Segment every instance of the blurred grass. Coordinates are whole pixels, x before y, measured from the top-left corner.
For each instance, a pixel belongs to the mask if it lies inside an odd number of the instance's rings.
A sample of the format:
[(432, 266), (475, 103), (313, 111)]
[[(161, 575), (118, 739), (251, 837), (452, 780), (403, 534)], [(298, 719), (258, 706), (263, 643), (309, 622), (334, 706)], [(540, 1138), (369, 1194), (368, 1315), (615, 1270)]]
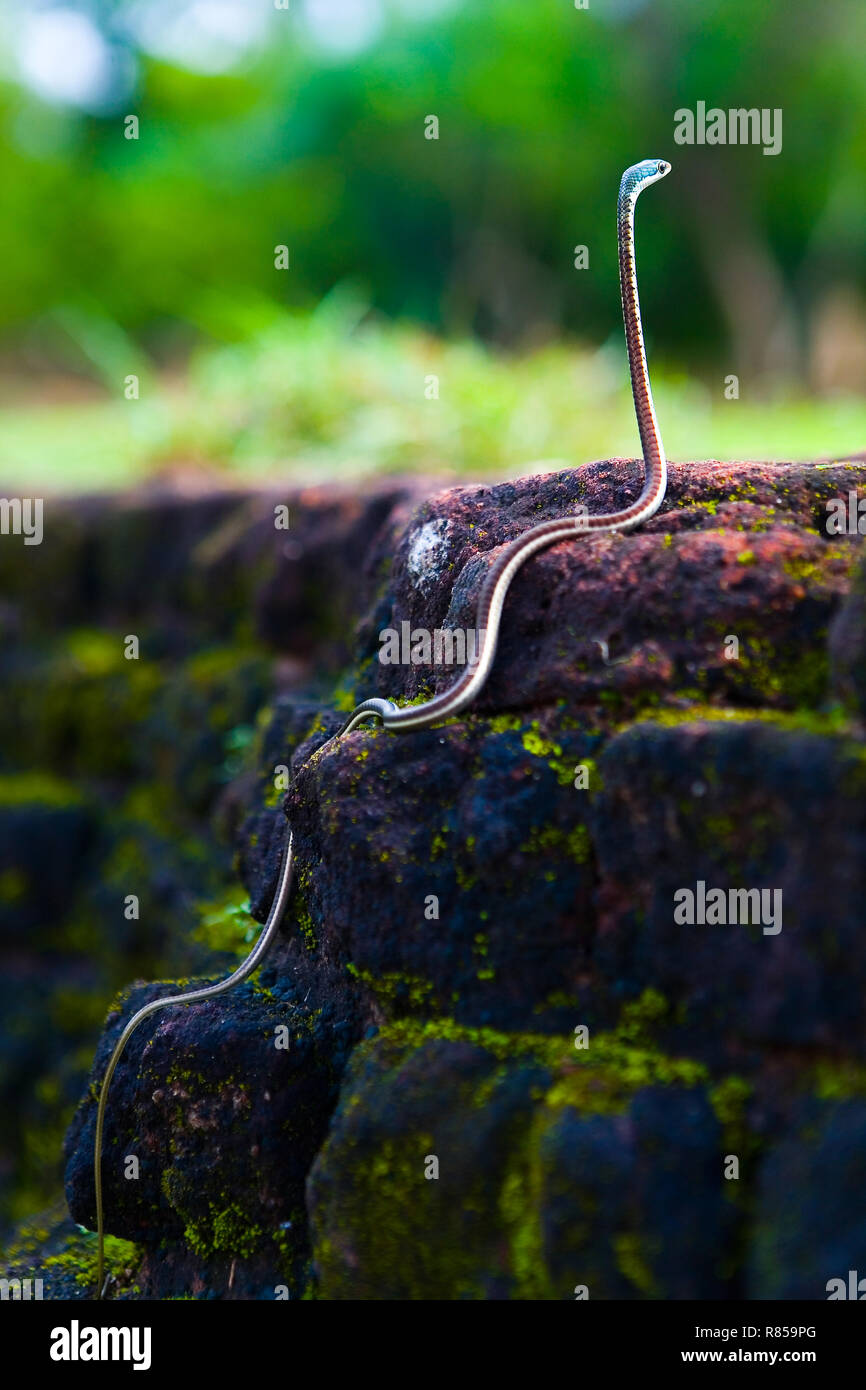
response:
[[(618, 334), (598, 350), (562, 341), (509, 358), (472, 341), (446, 342), (416, 328), (365, 317), (366, 308), (345, 294), (328, 297), (313, 314), (277, 316), (243, 344), (198, 350), (183, 377), (159, 377), (143, 367), (139, 400), (124, 399), (123, 340), (100, 364), (100, 376), (114, 388), (104, 400), (38, 401), (0, 411), (0, 486), (33, 493), (121, 488), (176, 469), (202, 469), (235, 478), (316, 482), (384, 472), (425, 472), (463, 477), (503, 477), (579, 464), (590, 459), (639, 452), (624, 352)], [(668, 454), (672, 459), (721, 458), (772, 459), (843, 456), (866, 448), (866, 401), (856, 398), (817, 400), (779, 396), (766, 400), (725, 400), (723, 379), (703, 384), (652, 360), (657, 409)], [(427, 399), (433, 377), (438, 378), (438, 398)]]

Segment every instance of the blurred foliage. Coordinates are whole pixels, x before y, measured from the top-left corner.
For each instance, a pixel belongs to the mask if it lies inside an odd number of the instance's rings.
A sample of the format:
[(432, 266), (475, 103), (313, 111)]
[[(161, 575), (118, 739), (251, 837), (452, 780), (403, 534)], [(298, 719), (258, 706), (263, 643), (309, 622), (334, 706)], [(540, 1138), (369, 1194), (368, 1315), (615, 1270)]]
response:
[[(654, 197), (641, 232), (643, 289), (654, 331), (665, 344), (707, 346), (727, 318), (713, 291), (707, 212), (730, 223), (732, 233), (767, 245), (792, 294), (807, 302), (821, 272), (843, 274), (863, 286), (866, 227), (866, 11), (859, 0), (793, 6), (789, 0), (594, 0), (586, 12), (563, 0), (466, 0), (423, 25), (398, 16), (371, 47), (340, 62), (304, 41), (303, 3), (274, 14), (266, 46), (233, 71), (207, 76), (140, 55), (137, 87), (100, 118), (44, 105), (17, 85), (4, 85), (0, 118), (4, 175), (0, 189), (0, 255), (5, 272), (1, 327), (18, 329), (65, 303), (94, 307), (129, 331), (168, 343), (182, 327), (230, 337), (259, 322), (277, 302), (310, 303), (346, 275), (362, 275), (378, 308), (457, 331), (518, 332), (550, 317), (597, 338), (617, 319), (614, 199), (622, 167), (649, 154), (671, 158), (675, 175)], [(675, 147), (674, 110), (701, 101), (720, 106), (783, 108), (783, 153), (767, 158), (756, 147)], [(125, 4), (87, 5), (120, 37)], [(590, 246), (590, 273), (573, 271), (571, 249), (579, 241)], [(293, 253), (290, 273), (274, 270), (273, 247), (284, 242)], [(483, 272), (504, 274), (499, 312)], [(124, 113), (140, 116), (140, 139), (124, 139)], [(439, 115), (440, 140), (424, 140), (424, 116)]]
[[(119, 404), (101, 411), (90, 449), (116, 458), (116, 472), (180, 447), (237, 463), (288, 454), (350, 461), (375, 449), (384, 466), (425, 463), (435, 455), (466, 470), (507, 465), (520, 446), (531, 456), (634, 451), (609, 404), (621, 381), (592, 389), (600, 358), (569, 361), (542, 346), (564, 335), (620, 346), (614, 210), (620, 172), (648, 154), (671, 159), (673, 175), (641, 204), (638, 233), (642, 299), (655, 371), (666, 363), (673, 378), (673, 436), (694, 449), (695, 430), (676, 423), (708, 408), (675, 381), (684, 365), (721, 401), (724, 373), (741, 377), (737, 449), (766, 452), (760, 419), (744, 405), (773, 390), (829, 398), (866, 391), (866, 9), (859, 0), (797, 6), (783, 0), (592, 0), (586, 11), (562, 0), (294, 0), (285, 12), (268, 3), (265, 33), (225, 71), (205, 73), (142, 47), (140, 16), (168, 13), (158, 0), (62, 0), (96, 22), (129, 81), (94, 110), (46, 101), (15, 77), (15, 26), (5, 28), (10, 53), (0, 85), (0, 341), (7, 343), (0, 385), (7, 404), (22, 396), (22, 377), (61, 372), (101, 381)], [(680, 147), (673, 142), (674, 112), (702, 101), (709, 106), (782, 108), (783, 152), (767, 158), (758, 146)], [(342, 367), (329, 359), (337, 344), (298, 315), (347, 282), (377, 311), (456, 339), (453, 349), (374, 326), (350, 343)], [(182, 363), (201, 344), (226, 346), (195, 365), (196, 403), (166, 395), (141, 407), (131, 430), (122, 398), (123, 378)], [(797, 407), (773, 422), (774, 453), (811, 451), (827, 416)], [(324, 13), (334, 26), (365, 12), (384, 15), (382, 29), (353, 53), (314, 41)], [(451, 382), (432, 426), (415, 378), (441, 351)], [(25, 401), (3, 427), (12, 464), (42, 438)], [(502, 348), (530, 350), (515, 375), (467, 345), (476, 337)], [(851, 408), (840, 402), (830, 448), (844, 444)], [(710, 451), (724, 452), (729, 435), (722, 401)], [(141, 122), (138, 140), (124, 139), (124, 118), (134, 112)], [(288, 245), (291, 269), (275, 269), (274, 247)], [(576, 244), (589, 247), (589, 269), (573, 269)], [(52, 425), (63, 440), (69, 414), (58, 405)], [(439, 140), (423, 138), (428, 115), (440, 119)], [(572, 392), (588, 419), (572, 420)]]
[[(417, 329), (368, 316), (347, 291), (329, 295), (314, 312), (289, 316), (245, 342), (196, 350), (183, 377), (166, 380), (144, 378), (140, 400), (19, 406), (0, 412), (0, 454), (4, 486), (29, 490), (37, 478), (41, 488), (124, 486), (161, 472), (222, 468), (234, 475), (290, 481), (359, 476), (373, 471), (420, 472), (442, 477), (502, 477), (572, 466), (591, 458), (634, 455), (639, 448), (623, 347), (618, 343), (592, 350), (557, 341), (516, 356), (495, 354), (475, 340), (446, 341)], [(843, 456), (860, 448), (866, 436), (866, 402), (863, 398), (726, 400), (720, 382), (714, 391), (682, 372), (655, 373), (654, 392), (670, 457), (777, 458)]]

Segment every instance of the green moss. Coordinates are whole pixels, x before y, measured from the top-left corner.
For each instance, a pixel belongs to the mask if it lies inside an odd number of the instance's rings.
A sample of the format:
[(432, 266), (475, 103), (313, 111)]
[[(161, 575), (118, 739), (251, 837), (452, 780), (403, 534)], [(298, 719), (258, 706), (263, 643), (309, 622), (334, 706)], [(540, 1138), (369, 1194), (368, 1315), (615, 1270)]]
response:
[(752, 1083), (737, 1075), (730, 1075), (709, 1088), (708, 1094), (713, 1109), (729, 1140), (745, 1135), (746, 1127), (746, 1110), (754, 1089)]
[(311, 872), (307, 866), (302, 866), (296, 873), (296, 882), (293, 908), (294, 916), (308, 951), (316, 950), (318, 943), (316, 930), (309, 906), (309, 896), (312, 879)]
[(351, 713), (357, 705), (358, 701), (352, 686), (338, 686), (334, 691), (331, 698), (332, 707), (339, 712), (344, 713)]
[(808, 1084), (820, 1100), (833, 1101), (852, 1099), (866, 1096), (866, 1065), (850, 1059), (822, 1060), (814, 1064)]
[(429, 856), (432, 861), (444, 856), (448, 853), (448, 844), (445, 837), (449, 832), (449, 827), (443, 826), (441, 831), (435, 832), (431, 839), (430, 846)]
[(327, 732), (323, 717), (323, 713), (319, 712), (316, 716), (303, 737), (299, 742), (305, 742), (310, 739), (321, 733), (323, 734)]
[(715, 722), (745, 724), (759, 722), (782, 730), (823, 734), (843, 733), (853, 728), (842, 706), (838, 704), (818, 710), (801, 707), (791, 711), (764, 708), (746, 709), (738, 707), (713, 705), (696, 701), (685, 707), (661, 707), (653, 711), (651, 719), (643, 714), (618, 724), (613, 732), (617, 734), (639, 725), (651, 723), (663, 728), (669, 728)]
[[(82, 1238), (70, 1240), (68, 1249), (59, 1254), (47, 1256), (44, 1261), (45, 1270), (57, 1269), (73, 1274), (77, 1285), (95, 1291), (98, 1268), (98, 1254), (95, 1234), (83, 1233)], [(112, 1275), (119, 1286), (118, 1292), (129, 1290), (141, 1262), (144, 1250), (133, 1243), (107, 1234), (105, 1240), (105, 1271)]]
[(270, 809), (275, 809), (281, 806), (287, 792), (287, 788), (277, 784), (277, 778), (275, 774), (273, 777), (268, 780), (262, 803), (265, 808)]
[(645, 1087), (670, 1085), (694, 1087), (707, 1080), (708, 1074), (704, 1065), (687, 1058), (671, 1058), (655, 1050), (628, 1046), (615, 1037), (602, 1035), (591, 1039), (589, 1049), (574, 1052), (574, 1060), (564, 1068), (560, 1078), (545, 1095), (545, 1103), (551, 1110), (571, 1106), (586, 1114), (621, 1113), (635, 1092)]
[(81, 631), (69, 633), (41, 652), (38, 660), (11, 683), (8, 693), (15, 705), (4, 717), (19, 760), (48, 774), (60, 766), (68, 776), (98, 777), (131, 772), (141, 760), (142, 731), (152, 711), (152, 703), (165, 681), (156, 662), (124, 659), (122, 635)]
[(523, 732), (521, 741), (526, 751), (535, 756), (546, 758), (552, 755), (560, 756), (562, 752), (561, 746), (549, 740), (543, 738), (535, 728)]
[(347, 962), (347, 971), (370, 991), (388, 1016), (413, 1013), (430, 1009), (434, 985), (422, 977), (403, 972), (387, 972), (380, 976), (359, 968), (352, 962)]
[(475, 887), (478, 881), (477, 875), (468, 870), (464, 869), (460, 862), (455, 862), (454, 868), (455, 880), (459, 889), (463, 892), (468, 892)]
[[(351, 1144), (342, 1159), (351, 1166), (351, 1210), (346, 1215), (348, 1225), (361, 1227), (353, 1237), (353, 1244), (361, 1244), (364, 1252), (364, 1276), (372, 1297), (398, 1297), (409, 1300), (482, 1298), (476, 1250), (483, 1226), (487, 1175), (480, 1172), (469, 1190), (461, 1190), (459, 1203), (442, 1199), (448, 1181), (447, 1156), (440, 1156), (445, 1170), (439, 1181), (424, 1179), (425, 1156), (438, 1153), (433, 1134), (420, 1130), (414, 1133), (384, 1138), (373, 1153), (361, 1155)], [(354, 1282), (351, 1270), (347, 1271), (342, 1240), (320, 1234), (314, 1254), (324, 1298), (353, 1297)]]
[(440, 1017), (421, 1023), (406, 1021), (395, 1022), (382, 1029), (373, 1042), (381, 1041), (394, 1045), (401, 1050), (409, 1050), (422, 1046), (428, 1041), (453, 1041), (468, 1042), (487, 1049), (496, 1057), (502, 1060), (515, 1056), (532, 1054), (536, 1042), (547, 1048), (551, 1039), (524, 1034), (508, 1034), (488, 1028), (462, 1025), (447, 1017)]
[(660, 1294), (655, 1280), (652, 1275), (649, 1259), (642, 1251), (639, 1237), (633, 1233), (623, 1233), (613, 1238), (613, 1246), (619, 1271), (645, 1298), (658, 1298)]
[[(399, 708), (406, 708), (418, 706), (428, 702), (433, 696), (432, 686), (426, 685), (413, 697), (402, 697), (396, 702)], [(451, 719), (442, 721), (443, 725), (458, 722), (457, 719)]]
[(478, 715), (473, 717), (473, 721), (483, 725), (492, 734), (516, 731), (521, 730), (525, 722), (520, 716), (503, 714), (495, 716)]
[(537, 1015), (553, 1010), (568, 1008), (573, 1009), (577, 1007), (577, 996), (562, 990), (555, 990), (546, 996), (544, 1000), (538, 1002), (533, 1009), (533, 1013)]
[[(461, 720), (471, 727), (476, 727), (489, 734), (519, 733), (524, 750), (533, 756), (544, 759), (556, 774), (559, 785), (572, 785), (574, 778), (573, 764), (563, 757), (563, 750), (560, 744), (542, 734), (539, 720), (528, 721), (524, 716), (513, 714), (503, 714), (494, 716), (469, 714), (461, 716)], [(564, 711), (557, 708), (556, 716), (559, 727), (563, 729), (580, 727), (580, 723), (569, 717)]]
[(737, 634), (740, 639), (739, 661), (730, 663), (729, 679), (738, 683), (747, 702), (789, 709), (813, 709), (823, 701), (828, 683), (828, 665), (826, 621), (798, 637), (775, 641), (769, 636), (764, 613), (748, 613), (737, 620)]
[(126, 662), (122, 634), (95, 629), (75, 629), (61, 639), (61, 650), (68, 656), (79, 671), (89, 676), (102, 677), (123, 669)]
[(672, 1085), (695, 1086), (708, 1080), (707, 1068), (688, 1058), (671, 1058), (656, 1048), (651, 1041), (652, 1028), (666, 1016), (668, 1006), (658, 993), (649, 989), (639, 1000), (625, 1006), (617, 1029), (591, 1036), (589, 1048), (576, 1050), (572, 1040), (530, 1033), (505, 1034), (492, 1029), (467, 1027), (445, 1017), (427, 1021), (395, 1020), (381, 1030), (376, 1041), (400, 1051), (413, 1050), (433, 1040), (467, 1042), (486, 1050), (499, 1061), (532, 1059), (549, 1068), (554, 1075), (543, 1101), (550, 1110), (572, 1105), (585, 1113), (613, 1113), (623, 1110), (636, 1090), (648, 1085)]
[(250, 1223), (239, 1206), (232, 1204), (220, 1209), (214, 1203), (209, 1203), (209, 1217), (201, 1221), (188, 1223), (184, 1232), (185, 1241), (198, 1256), (206, 1257), (219, 1252), (240, 1258), (250, 1258), (264, 1243), (265, 1233), (260, 1225)]
[(540, 735), (537, 722), (522, 734), (521, 741), (527, 752), (534, 756), (543, 758), (556, 774), (560, 785), (567, 786), (573, 784), (574, 774), (572, 763), (563, 762), (561, 745)]
[(0, 806), (16, 807), (29, 804), (36, 804), (56, 809), (66, 808), (82, 804), (82, 794), (76, 787), (47, 772), (27, 772), (0, 776)]
[(844, 546), (827, 541), (822, 547), (818, 558), (805, 555), (790, 556), (782, 561), (782, 569), (791, 578), (797, 582), (813, 588), (826, 585), (835, 567), (848, 571), (856, 564), (856, 548), (849, 546)]
[(518, 847), (518, 852), (533, 855), (552, 853), (561, 855), (579, 864), (587, 863), (591, 857), (591, 842), (587, 827), (581, 823), (568, 830), (553, 825), (541, 828), (533, 827), (529, 839)]
[(543, 1202), (544, 1176), (540, 1144), (531, 1126), (514, 1148), (502, 1183), (499, 1196), (499, 1218), (509, 1247), (510, 1261), (515, 1283), (513, 1298), (523, 1300), (551, 1300), (558, 1295), (547, 1272), (544, 1254), (544, 1242), (540, 1216)]
[[(692, 510), (701, 510), (705, 511), (710, 515), (715, 516), (718, 510), (719, 504), (718, 499), (701, 500), (689, 499), (685, 499), (678, 503), (679, 509)], [(673, 537), (667, 538), (672, 541)]]
[[(325, 1298), (358, 1297), (358, 1268), (345, 1259), (349, 1247), (359, 1263), (364, 1296), (428, 1299), (485, 1298), (492, 1278), (508, 1298), (561, 1299), (546, 1263), (542, 1218), (550, 1193), (545, 1154), (560, 1111), (569, 1106), (582, 1116), (623, 1113), (638, 1089), (661, 1085), (692, 1087), (707, 1083), (707, 1069), (690, 1059), (668, 1057), (653, 1043), (653, 1034), (669, 1019), (670, 1007), (657, 991), (650, 990), (624, 1007), (616, 1029), (591, 1036), (589, 1049), (577, 1052), (572, 1039), (463, 1026), (448, 1018), (392, 1021), (358, 1048), (352, 1067), (362, 1089), (344, 1091), (345, 1116), (334, 1161), (346, 1177), (335, 1185), (326, 1229), (314, 1251)], [(447, 1112), (497, 1114), (497, 1096), (511, 1088), (515, 1064), (536, 1063), (540, 1067), (532, 1111), (518, 1110), (504, 1125), (482, 1173), (469, 1165), (453, 1169), (420, 1119), (415, 1132), (378, 1131), (372, 1148), (369, 1127), (353, 1128), (352, 1112), (367, 1113), (366, 1087), (378, 1084), (375, 1077), (400, 1071), (407, 1077), (407, 1096), (420, 1094), (408, 1078), (423, 1075), (423, 1058), (409, 1059), (427, 1046), (447, 1042), (470, 1044), (490, 1054), (489, 1069), (467, 1068), (464, 1081), (456, 1072)], [(654, 1273), (655, 1254), (633, 1229), (615, 1232), (612, 1242), (617, 1269), (642, 1297), (661, 1297)], [(575, 1227), (568, 1235), (593, 1284), (590, 1228)], [(427, 1152), (440, 1156), (440, 1182), (424, 1182), (422, 1166)], [(729, 1114), (737, 1110), (737, 1083), (718, 1091), (717, 1104)], [(478, 932), (474, 945), (482, 958), (488, 946), (486, 935)]]
[(626, 1002), (622, 1008), (616, 1032), (618, 1037), (625, 1041), (634, 1042), (648, 1041), (656, 1027), (669, 1017), (670, 1006), (661, 993), (652, 987), (647, 987), (636, 1000)]

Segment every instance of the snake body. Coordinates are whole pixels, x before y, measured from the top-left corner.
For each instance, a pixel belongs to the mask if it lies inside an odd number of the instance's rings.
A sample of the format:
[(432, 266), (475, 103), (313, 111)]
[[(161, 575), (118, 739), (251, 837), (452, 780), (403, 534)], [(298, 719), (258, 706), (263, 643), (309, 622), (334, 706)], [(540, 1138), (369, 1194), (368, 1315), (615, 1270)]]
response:
[(631, 529), (652, 517), (663, 501), (667, 480), (666, 460), (655, 414), (646, 358), (638, 293), (634, 240), (634, 209), (639, 193), (667, 175), (671, 166), (664, 161), (646, 160), (626, 170), (621, 180), (617, 220), (620, 282), (623, 316), (633, 396), (645, 467), (645, 484), (638, 499), (620, 512), (552, 519), (528, 530), (501, 551), (486, 577), (480, 593), (476, 617), (476, 631), (485, 635), (477, 660), (447, 690), (421, 705), (398, 709), (392, 702), (372, 699), (358, 705), (355, 716), (367, 711), (388, 728), (404, 732), (420, 729), (458, 713), (477, 696), (485, 682), (494, 661), (500, 622), (506, 595), (515, 574), (532, 555), (552, 545), (587, 531), (614, 531)]
[[(636, 201), (642, 190), (666, 176), (671, 166), (662, 160), (646, 160), (628, 168), (622, 176), (618, 200), (617, 223), (621, 300), (632, 390), (645, 467), (644, 487), (636, 501), (618, 512), (557, 518), (535, 526), (504, 547), (493, 563), (481, 587), (476, 614), (476, 630), (484, 635), (479, 654), (448, 689), (420, 705), (400, 708), (391, 700), (375, 697), (361, 702), (329, 744), (371, 718), (400, 733), (429, 727), (463, 710), (480, 692), (494, 662), (500, 623), (507, 592), (517, 572), (532, 555), (557, 543), (587, 532), (628, 530), (651, 518), (664, 500), (667, 478), (666, 460), (654, 410), (641, 321), (634, 244), (634, 217)], [(104, 1075), (98, 1103), (94, 1147), (94, 1170), (98, 1241), (97, 1298), (104, 1295), (104, 1214), (101, 1170), (105, 1114), (110, 1082), (129, 1038), (146, 1018), (171, 1005), (192, 1004), (218, 997), (248, 978), (264, 959), (278, 931), (291, 891), (293, 851), (292, 831), (287, 829), (277, 886), (265, 926), (252, 952), (229, 977), (217, 984), (151, 1001), (135, 1013), (125, 1026), (113, 1050)]]

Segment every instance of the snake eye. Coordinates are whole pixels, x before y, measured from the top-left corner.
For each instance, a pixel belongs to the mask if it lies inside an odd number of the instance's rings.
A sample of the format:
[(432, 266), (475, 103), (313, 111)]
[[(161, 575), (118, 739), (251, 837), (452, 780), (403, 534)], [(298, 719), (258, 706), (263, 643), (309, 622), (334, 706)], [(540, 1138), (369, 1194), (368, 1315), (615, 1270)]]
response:
[(657, 173), (660, 175), (664, 175), (670, 170), (670, 165), (661, 160), (657, 162)]

